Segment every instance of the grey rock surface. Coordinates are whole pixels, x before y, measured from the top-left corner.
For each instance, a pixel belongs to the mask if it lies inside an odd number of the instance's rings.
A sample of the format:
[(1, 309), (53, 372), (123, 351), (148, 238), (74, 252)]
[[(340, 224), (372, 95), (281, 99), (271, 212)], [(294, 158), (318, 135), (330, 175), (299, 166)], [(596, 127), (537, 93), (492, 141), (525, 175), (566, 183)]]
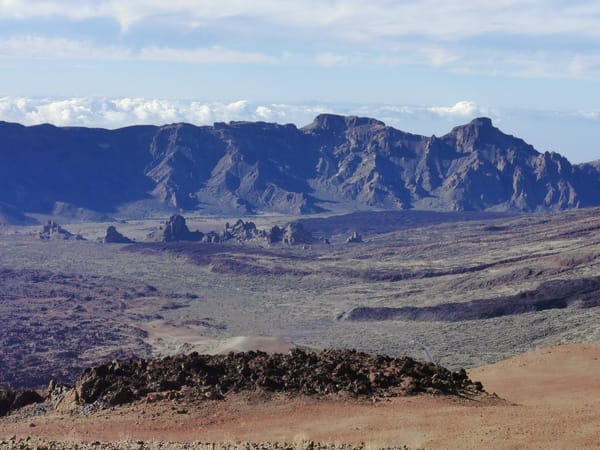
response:
[(199, 127), (188, 124), (128, 127), (117, 130), (54, 127), (50, 125), (27, 127), (0, 121), (0, 201), (22, 211), (50, 214), (61, 204), (60, 211), (85, 217), (122, 210), (134, 215), (148, 213), (148, 207), (176, 210), (201, 210), (232, 215), (271, 211), (293, 214), (315, 213), (327, 210), (394, 209), (527, 211), (550, 210), (599, 205), (600, 167), (597, 163), (573, 165), (558, 153), (541, 153), (519, 138), (503, 133), (487, 118), (478, 118), (440, 137), (415, 135), (392, 128), (375, 119), (322, 114), (306, 127), (259, 122), (231, 122)]
[(103, 240), (104, 243), (133, 243), (134, 241), (117, 231), (116, 227), (111, 225), (107, 228), (105, 236)]

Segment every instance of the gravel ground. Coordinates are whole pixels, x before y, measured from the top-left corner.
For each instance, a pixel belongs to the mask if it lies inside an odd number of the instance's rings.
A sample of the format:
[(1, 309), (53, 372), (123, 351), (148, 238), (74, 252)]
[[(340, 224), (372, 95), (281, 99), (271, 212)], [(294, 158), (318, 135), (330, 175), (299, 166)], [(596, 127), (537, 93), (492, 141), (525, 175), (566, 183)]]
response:
[[(272, 443), (259, 443), (237, 442), (219, 443), (201, 442), (179, 443), (163, 441), (150, 442), (136, 441), (103, 442), (97, 441), (88, 443), (56, 441), (42, 441), (31, 439), (14, 439), (0, 440), (0, 449), (15, 450), (66, 450), (70, 449), (87, 450), (172, 450), (196, 449), (201, 450), (272, 450), (367, 450), (371, 448), (363, 445), (356, 446), (350, 445), (306, 441), (295, 443), (278, 442)], [(386, 450), (411, 450), (407, 447), (388, 447)]]

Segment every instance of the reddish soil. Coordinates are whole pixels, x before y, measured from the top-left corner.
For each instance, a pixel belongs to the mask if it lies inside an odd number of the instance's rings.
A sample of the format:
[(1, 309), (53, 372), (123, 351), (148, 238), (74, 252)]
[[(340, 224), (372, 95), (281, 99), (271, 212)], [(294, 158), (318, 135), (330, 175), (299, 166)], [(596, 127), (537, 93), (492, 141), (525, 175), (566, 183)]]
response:
[(15, 422), (0, 421), (0, 437), (31, 436), (65, 440), (104, 441), (130, 439), (182, 441), (299, 441), (310, 439), (325, 442), (365, 442), (369, 447), (394, 446), (458, 449), (576, 448), (581, 449), (600, 448), (600, 344), (586, 345), (575, 344), (544, 349), (470, 371), (471, 378), (481, 380), (489, 392), (495, 392), (506, 401), (486, 397), (476, 400), (434, 397), (425, 395), (372, 402), (337, 398), (329, 399), (270, 397), (260, 394), (231, 395), (225, 402), (206, 401), (199, 405), (181, 405), (168, 400), (151, 403), (143, 402), (86, 416), (74, 416), (65, 411)]

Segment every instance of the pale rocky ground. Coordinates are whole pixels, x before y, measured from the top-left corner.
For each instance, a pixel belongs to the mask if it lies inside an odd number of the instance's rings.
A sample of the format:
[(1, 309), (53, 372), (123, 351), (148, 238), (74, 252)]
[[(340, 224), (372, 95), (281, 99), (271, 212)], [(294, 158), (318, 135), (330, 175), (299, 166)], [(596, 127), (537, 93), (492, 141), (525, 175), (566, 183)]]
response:
[(143, 402), (83, 416), (64, 411), (16, 420), (11, 417), (0, 420), (0, 448), (9, 448), (14, 443), (29, 436), (33, 442), (57, 440), (74, 448), (100, 448), (101, 442), (118, 442), (115, 448), (211, 448), (197, 443), (216, 442), (223, 443), (231, 448), (246, 448), (244, 442), (287, 442), (291, 448), (306, 448), (308, 441), (328, 442), (339, 447), (343, 444), (372, 449), (394, 447), (445, 449), (600, 449), (600, 344), (571, 344), (542, 349), (470, 371), (470, 376), (483, 382), (489, 392), (495, 392), (501, 399), (490, 397), (475, 400), (435, 397), (425, 395), (372, 402), (335, 398), (328, 399), (273, 397), (253, 393), (232, 396), (223, 402), (206, 402), (194, 405), (180, 405), (167, 400), (154, 403)]
[[(122, 356), (158, 356), (188, 351), (223, 352), (260, 347), (272, 351), (286, 351), (290, 346), (354, 348), (369, 352), (425, 358), (424, 346), (435, 361), (451, 368), (471, 367), (470, 375), (507, 401), (465, 401), (422, 396), (372, 403), (341, 399), (273, 398), (245, 395), (224, 402), (182, 407), (169, 401), (119, 408), (89, 416), (72, 416), (68, 411), (14, 422), (9, 418), (0, 421), (0, 439), (34, 437), (80, 442), (109, 441), (144, 441), (287, 442), (299, 444), (305, 441), (364, 444), (372, 448), (404, 445), (415, 448), (600, 448), (600, 365), (600, 307), (582, 309), (574, 306), (462, 322), (410, 321), (355, 322), (338, 319), (353, 308), (364, 306), (427, 306), (514, 295), (550, 280), (571, 280), (600, 276), (600, 209), (591, 209), (561, 213), (499, 218), (412, 228), (401, 224), (396, 231), (363, 234), (365, 244), (343, 245), (346, 235), (333, 236), (332, 244), (298, 248), (254, 249), (244, 246), (224, 248), (207, 260), (198, 247), (159, 251), (131, 252), (127, 246), (98, 244), (94, 238), (101, 236), (107, 224), (65, 224), (69, 231), (82, 234), (88, 241), (40, 242), (34, 234), (40, 227), (5, 227), (0, 238), (0, 269), (16, 270), (5, 276), (0, 294), (0, 311), (2, 315), (0, 367), (35, 369), (67, 366), (84, 367)], [(163, 219), (115, 225), (125, 235), (141, 239)], [(191, 220), (189, 228), (220, 229), (221, 218)], [(482, 269), (431, 276), (418, 276), (423, 271), (450, 271), (478, 266)], [(397, 281), (376, 277), (400, 272), (418, 275)], [(33, 273), (24, 283), (8, 283), (29, 270)], [(286, 222), (278, 217), (268, 217), (261, 225)], [(36, 281), (38, 272), (50, 274), (46, 281)], [(10, 372), (0, 370), (0, 385)], [(96, 301), (85, 300), (91, 291)]]
[[(291, 342), (307, 348), (354, 348), (365, 352), (424, 358), (430, 355), (434, 361), (453, 369), (480, 366), (537, 348), (569, 342), (600, 342), (600, 307), (550, 309), (476, 320), (452, 322), (435, 320), (416, 321), (402, 320), (359, 322), (339, 319), (356, 307), (429, 306), (514, 295), (532, 289), (549, 280), (570, 280), (600, 276), (600, 229), (597, 208), (559, 213), (485, 219), (465, 214), (465, 221), (411, 227), (416, 213), (398, 214), (395, 223), (383, 223), (388, 231), (381, 235), (370, 219), (352, 225), (368, 229), (361, 244), (344, 244), (349, 226), (340, 237), (333, 232), (331, 245), (264, 248), (247, 245), (187, 244), (178, 249), (131, 251), (132, 246), (100, 244), (94, 241), (106, 228), (106, 224), (64, 224), (69, 231), (82, 234), (88, 241), (40, 241), (34, 234), (40, 227), (11, 227), (0, 238), (0, 267), (17, 271), (42, 271), (48, 274), (48, 281), (0, 287), (0, 309), (6, 325), (0, 332), (0, 340), (15, 341), (4, 333), (19, 332), (19, 345), (4, 348), (7, 359), (20, 356), (14, 352), (31, 353), (22, 361), (38, 368), (49, 355), (59, 356), (64, 352), (79, 369), (117, 357), (154, 356), (193, 351), (204, 353), (226, 350), (232, 339), (262, 339), (285, 346)], [(125, 235), (141, 238), (161, 224), (162, 220), (116, 224)], [(226, 218), (191, 218), (189, 228), (220, 229)], [(68, 336), (56, 329), (46, 329), (48, 314), (39, 311), (52, 311), (52, 317), (70, 326)], [(261, 226), (286, 222), (281, 216), (256, 217)], [(22, 330), (34, 332), (31, 343)], [(397, 274), (409, 274), (406, 279), (393, 280)], [(103, 339), (88, 337), (89, 330)], [(80, 361), (71, 359), (78, 353)]]

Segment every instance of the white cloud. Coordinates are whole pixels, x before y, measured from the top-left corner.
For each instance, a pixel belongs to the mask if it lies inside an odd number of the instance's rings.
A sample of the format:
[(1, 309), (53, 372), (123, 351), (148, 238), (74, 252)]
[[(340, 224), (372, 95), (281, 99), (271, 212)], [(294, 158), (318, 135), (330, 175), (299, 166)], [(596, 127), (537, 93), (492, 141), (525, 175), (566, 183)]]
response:
[(427, 109), (435, 114), (442, 116), (463, 117), (472, 117), (473, 115), (478, 113), (478, 107), (475, 102), (469, 101), (460, 101), (451, 106), (433, 106)]
[(600, 29), (597, 25), (600, 14), (600, 3), (594, 0), (582, 0), (575, 2), (556, 0), (499, 0), (492, 2), (488, 0), (453, 1), (447, 0), (414, 0), (410, 1), (372, 0), (367, 3), (361, 0), (331, 0), (327, 1), (299, 0), (288, 2), (277, 0), (223, 0), (216, 2), (209, 0), (154, 0), (150, 2), (142, 0), (1, 0), (0, 5), (0, 18), (16, 19), (64, 17), (70, 20), (109, 19), (116, 21), (125, 31), (133, 26), (148, 22), (159, 23), (176, 28), (185, 27), (206, 27), (212, 24), (240, 18), (286, 29), (290, 28), (325, 31), (327, 35), (349, 40), (360, 41), (408, 36), (428, 36), (443, 39), (454, 39), (489, 34), (531, 35), (536, 36), (567, 34), (600, 37)]
[(14, 36), (10, 37), (0, 38), (0, 56), (14, 58), (64, 59), (81, 60), (127, 60), (213, 64), (270, 64), (278, 62), (276, 58), (256, 52), (241, 52), (219, 47), (185, 49), (164, 47), (146, 47), (136, 50), (121, 46), (100, 45), (87, 41), (62, 38), (38, 36)]
[(455, 64), (450, 64), (450, 70), (459, 73), (464, 73), (476, 75), (506, 75), (524, 78), (585, 79), (597, 79), (600, 75), (600, 53), (592, 50), (575, 52), (570, 50), (542, 51), (522, 49), (515, 50), (505, 49), (481, 49), (470, 52), (469, 56), (464, 56)]
[[(492, 118), (495, 124), (505, 131), (523, 138), (539, 149), (557, 149), (573, 161), (581, 162), (597, 158), (597, 152), (593, 144), (600, 113), (597, 109), (571, 111), (559, 110), (504, 109), (493, 111), (469, 101), (462, 101), (450, 106), (355, 104), (298, 104), (264, 103), (241, 100), (230, 102), (205, 102), (197, 100), (182, 100), (135, 98), (82, 98), (45, 99), (22, 97), (0, 97), (0, 120), (27, 124), (50, 123), (61, 126), (84, 126), (114, 128), (138, 124), (149, 124), (162, 125), (167, 123), (186, 122), (198, 125), (210, 125), (214, 123), (241, 120), (293, 123), (300, 127), (310, 123), (316, 115), (324, 112), (377, 118), (398, 129), (424, 135), (442, 135), (450, 131), (452, 127), (466, 123), (476, 116), (484, 115)], [(579, 140), (573, 141), (573, 137), (584, 136)]]
[[(600, 36), (600, 2), (593, 0), (566, 1), (562, 0), (457, 0), (410, 0), (401, 2), (389, 0), (341, 0), (284, 2), (280, 0), (223, 0), (219, 2), (200, 0), (0, 0), (0, 20), (6, 20), (30, 30), (35, 30), (38, 24), (27, 20), (45, 18), (44, 32), (57, 34), (72, 22), (101, 19), (115, 21), (124, 32), (99, 35), (97, 27), (91, 26), (88, 34), (83, 26), (74, 27), (82, 36), (75, 38), (36, 35), (0, 36), (0, 56), (19, 58), (177, 62), (212, 64), (292, 64), (308, 62), (326, 67), (369, 64), (398, 65), (412, 64), (434, 66), (461, 73), (582, 79), (600, 77), (600, 51), (596, 45)], [(179, 40), (194, 42), (194, 46), (173, 44)], [(289, 48), (294, 48), (294, 57), (286, 53)], [(167, 42), (163, 36), (176, 37)]]
[(577, 115), (585, 119), (590, 120), (599, 120), (600, 118), (600, 111), (582, 111)]
[(203, 49), (177, 49), (161, 47), (150, 47), (142, 49), (139, 53), (138, 58), (144, 60), (167, 62), (205, 63), (218, 64), (269, 64), (277, 62), (276, 58), (256, 52), (243, 52), (235, 51), (219, 47), (215, 47)]
[(331, 67), (343, 65), (353, 64), (359, 62), (360, 59), (346, 55), (338, 54), (331, 52), (319, 52), (315, 57), (315, 62), (319, 65), (327, 67)]
[(10, 37), (0, 38), (0, 56), (19, 58), (67, 59), (83, 59), (120, 60), (128, 58), (132, 56), (130, 51), (126, 48), (114, 46), (98, 46), (86, 41), (75, 40), (62, 38), (35, 36), (14, 36)]
[(262, 119), (267, 120), (271, 120), (271, 119), (273, 115), (273, 110), (270, 108), (266, 106), (257, 106), (255, 110), (256, 115)]
[(311, 122), (315, 116), (321, 113), (332, 113), (373, 117), (388, 120), (395, 124), (404, 119), (428, 121), (433, 117), (448, 119), (466, 120), (482, 113), (482, 108), (470, 101), (462, 101), (450, 106), (370, 105), (340, 105), (260, 103), (241, 100), (230, 102), (204, 102), (193, 100), (152, 99), (138, 98), (118, 98), (114, 99), (77, 97), (65, 99), (51, 99), (19, 97), (2, 97), (0, 101), (0, 120), (30, 124), (50, 123), (60, 126), (84, 126), (113, 128), (137, 124), (150, 124), (161, 125), (166, 123), (185, 122), (201, 125), (238, 120), (263, 121), (283, 123), (294, 123), (301, 126)]
[[(519, 50), (515, 52), (508, 50), (475, 50), (467, 52), (460, 52), (435, 46), (427, 46), (405, 43), (385, 53), (353, 53), (348, 55), (334, 52), (319, 52), (312, 58), (312, 63), (326, 67), (357, 65), (373, 65), (396, 66), (409, 64), (443, 66), (450, 71), (459, 73), (505, 75), (533, 78), (543, 78), (588, 79), (600, 76), (600, 54), (581, 51), (575, 54), (568, 51), (547, 52)], [(219, 46), (200, 48), (177, 48), (165, 46), (147, 46), (139, 48), (131, 48), (122, 44), (116, 45), (101, 44), (83, 39), (79, 40), (39, 35), (0, 36), (0, 58), (97, 61), (138, 61), (168, 63), (252, 65), (277, 64), (297, 64), (311, 61), (300, 54), (291, 55), (285, 52), (278, 57), (255, 51), (239, 51)]]
[(437, 47), (435, 48), (428, 48), (424, 50), (425, 56), (429, 59), (429, 63), (435, 66), (443, 66), (448, 65), (454, 63), (461, 58), (455, 53), (447, 49)]
[(107, 99), (81, 98), (59, 99), (46, 99), (15, 97), (2, 97), (0, 101), (0, 120), (17, 122), (29, 125), (44, 123), (49, 123), (60, 126), (85, 126), (115, 128), (135, 124), (150, 124), (161, 125), (166, 123), (185, 122), (203, 125), (221, 121), (228, 122), (234, 120), (250, 120), (285, 121), (289, 114), (297, 120), (302, 125), (304, 120), (309, 121), (318, 113), (327, 109), (312, 106), (273, 104), (267, 105), (253, 104), (245, 100), (229, 102), (208, 102), (160, 99), (129, 98)]

